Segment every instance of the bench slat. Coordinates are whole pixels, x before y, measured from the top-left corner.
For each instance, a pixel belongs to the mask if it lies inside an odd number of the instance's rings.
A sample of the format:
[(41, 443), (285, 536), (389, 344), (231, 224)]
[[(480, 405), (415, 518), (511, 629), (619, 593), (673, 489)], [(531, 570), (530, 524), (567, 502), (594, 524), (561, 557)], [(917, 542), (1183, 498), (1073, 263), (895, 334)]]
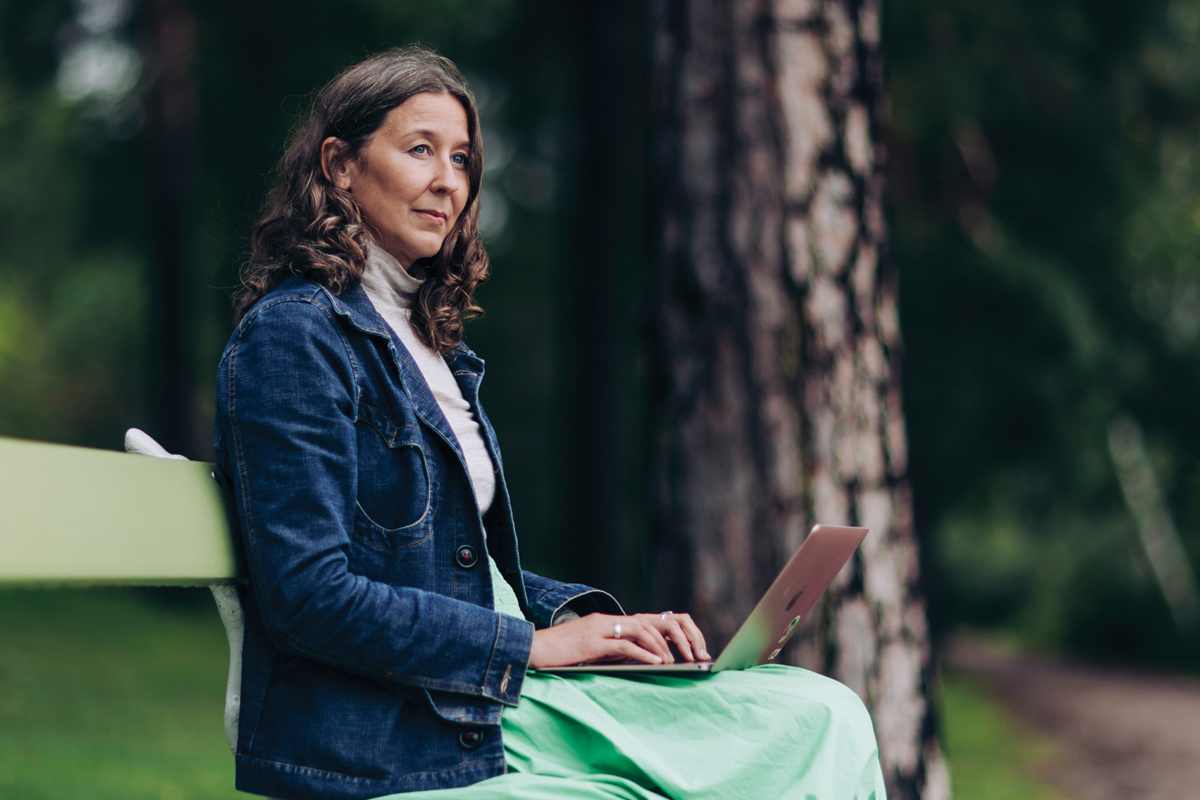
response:
[(213, 463), (161, 459), (109, 451), (0, 438), (0, 584), (143, 585), (193, 586), (235, 582), (245, 576), (238, 559), (235, 528), (225, 493), (212, 476)]

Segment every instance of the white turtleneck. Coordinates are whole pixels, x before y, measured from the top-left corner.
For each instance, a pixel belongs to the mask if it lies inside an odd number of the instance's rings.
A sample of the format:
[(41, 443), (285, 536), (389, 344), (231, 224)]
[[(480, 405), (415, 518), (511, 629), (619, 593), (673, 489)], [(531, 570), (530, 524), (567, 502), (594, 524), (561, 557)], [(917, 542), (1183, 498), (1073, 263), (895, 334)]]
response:
[(361, 283), (375, 308), (397, 335), (414, 360), (448, 422), (462, 450), (480, 514), (486, 513), (494, 499), (496, 485), (494, 467), (478, 422), (445, 360), (418, 338), (411, 326), (410, 300), (423, 282), (407, 271), (399, 261), (378, 245), (370, 242), (367, 249), (368, 257)]

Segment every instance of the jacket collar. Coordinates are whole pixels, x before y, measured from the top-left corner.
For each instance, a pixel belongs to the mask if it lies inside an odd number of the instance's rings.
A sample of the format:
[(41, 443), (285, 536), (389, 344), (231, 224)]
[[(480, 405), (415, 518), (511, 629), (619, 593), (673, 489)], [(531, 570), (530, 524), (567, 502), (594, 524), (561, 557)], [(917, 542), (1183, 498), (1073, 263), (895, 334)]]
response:
[[(328, 299), (334, 312), (346, 318), (349, 323), (365, 333), (381, 337), (397, 344), (406, 357), (406, 361), (411, 369), (416, 370), (416, 366), (407, 351), (375, 308), (360, 283), (355, 281), (336, 296), (323, 287), (318, 287)], [(445, 357), (452, 370), (466, 369), (481, 376), (484, 370), (484, 361), (468, 347), (461, 343)], [(404, 368), (398, 359), (397, 366)]]
[[(378, 312), (359, 282), (355, 281), (336, 296), (324, 287), (316, 286), (328, 301), (332, 310), (360, 331), (384, 340), (399, 372), (401, 387), (409, 396), (416, 414), (456, 452), (466, 471), (466, 459), (459, 442), (408, 349)], [(484, 361), (464, 344), (460, 344), (445, 357), (451, 370), (456, 376), (465, 371), (480, 379), (484, 371)]]

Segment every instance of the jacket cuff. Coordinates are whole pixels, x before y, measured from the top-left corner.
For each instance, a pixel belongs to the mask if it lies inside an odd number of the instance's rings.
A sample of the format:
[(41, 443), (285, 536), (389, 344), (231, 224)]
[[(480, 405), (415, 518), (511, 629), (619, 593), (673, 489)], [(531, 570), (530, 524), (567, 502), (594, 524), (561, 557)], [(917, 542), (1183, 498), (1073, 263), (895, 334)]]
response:
[(499, 626), (496, 642), (484, 676), (483, 696), (510, 706), (516, 706), (519, 700), (520, 692), (528, 665), (533, 641), (534, 625), (527, 621), (505, 614), (498, 614)]
[(554, 625), (561, 615), (574, 613), (577, 618), (593, 613), (599, 613), (619, 615), (625, 615), (624, 610), (616, 599), (610, 594), (604, 591), (580, 585), (568, 585), (585, 590), (581, 593), (566, 600), (556, 608), (551, 616)]
[(568, 584), (553, 582), (540, 592), (534, 589), (527, 580), (526, 585), (528, 595), (529, 613), (532, 620), (540, 629), (552, 625), (560, 613), (569, 609), (580, 616), (592, 613), (601, 613), (622, 615), (625, 613), (614, 597), (606, 592), (581, 584)]

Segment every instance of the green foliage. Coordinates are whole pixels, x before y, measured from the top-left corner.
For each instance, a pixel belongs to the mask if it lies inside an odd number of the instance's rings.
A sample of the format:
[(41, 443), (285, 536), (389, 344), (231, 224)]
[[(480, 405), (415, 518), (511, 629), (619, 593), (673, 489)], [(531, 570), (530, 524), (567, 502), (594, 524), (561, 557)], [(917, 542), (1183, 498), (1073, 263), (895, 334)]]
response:
[(934, 582), (933, 613), (943, 627), (961, 622), (1014, 624), (1035, 638), (1126, 657), (1178, 658), (1184, 652), (1144, 558), (1133, 518), (1122, 499), (1107, 445), (1107, 428), (1120, 414), (1132, 415), (1145, 430), (1152, 463), (1193, 564), (1200, 564), (1200, 508), (1193, 499), (1200, 463), (1200, 431), (1193, 408), (1200, 393), (1200, 199), (1195, 93), (1200, 77), (1195, 51), (1200, 5), (1190, 0), (1114, 3), (951, 0), (886, 5), (889, 65), (892, 245), (901, 276), (906, 393), (918, 517)]
[(74, 137), (78, 116), (47, 86), (22, 92), (0, 74), (0, 242), (0, 379), (0, 434), (95, 444), (140, 407), (139, 352), (144, 331), (145, 295), (140, 282), (141, 260), (134, 253), (110, 242), (87, 238), (87, 162)]

